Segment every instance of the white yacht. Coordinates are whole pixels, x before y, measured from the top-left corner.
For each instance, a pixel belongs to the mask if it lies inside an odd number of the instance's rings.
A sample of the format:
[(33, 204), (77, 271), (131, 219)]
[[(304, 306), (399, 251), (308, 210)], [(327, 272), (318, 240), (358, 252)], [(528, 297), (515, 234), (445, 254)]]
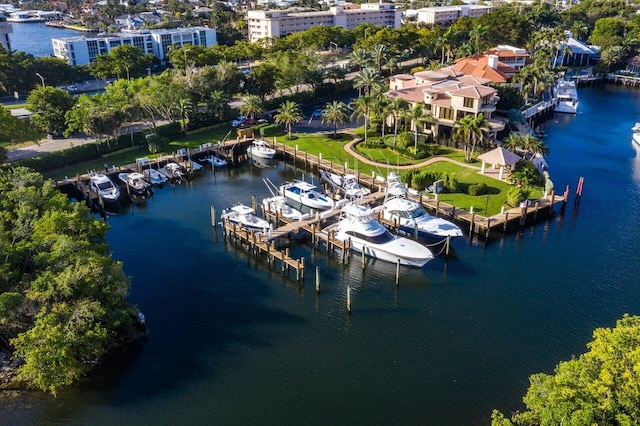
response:
[(248, 154), (253, 157), (258, 157), (262, 158), (271, 159), (276, 155), (276, 150), (270, 147), (268, 143), (263, 140), (258, 139), (254, 140), (252, 146), (249, 147), (247, 151)]
[(104, 200), (111, 201), (115, 201), (119, 199), (120, 193), (118, 186), (114, 184), (112, 180), (106, 175), (102, 174), (97, 174), (90, 177), (90, 188)]
[(332, 199), (318, 191), (316, 186), (304, 181), (293, 181), (280, 186), (279, 191), (282, 196), (286, 197), (290, 204), (295, 207), (301, 207), (305, 206), (311, 209), (320, 210), (327, 210), (334, 207), (334, 202)]
[(463, 235), (462, 230), (455, 224), (447, 220), (430, 215), (423, 207), (420, 203), (409, 198), (407, 188), (393, 172), (389, 177), (387, 190), (383, 204), (375, 208), (374, 212), (379, 214), (386, 220), (396, 223), (400, 232), (413, 236), (417, 232), (419, 238), (434, 240), (434, 239), (441, 240), (448, 237), (453, 238), (459, 237)]
[(267, 233), (271, 227), (270, 223), (266, 220), (255, 215), (255, 210), (251, 207), (239, 204), (222, 211), (221, 218), (223, 221), (227, 220), (247, 230), (255, 232)]
[(304, 213), (294, 208), (288, 204), (285, 197), (280, 195), (275, 196), (263, 199), (263, 206), (264, 210), (269, 212), (276, 213), (281, 217), (290, 220), (298, 221), (307, 219), (312, 216), (308, 213)]
[(579, 102), (575, 81), (565, 80), (561, 80), (556, 81), (555, 92), (555, 107), (553, 111), (563, 113), (577, 113)]
[(222, 158), (215, 155), (213, 155), (202, 158), (201, 161), (209, 163), (212, 167), (216, 168), (220, 168), (225, 166), (228, 164), (226, 160)]
[(404, 237), (391, 234), (384, 226), (374, 219), (372, 210), (368, 206), (352, 202), (344, 205), (338, 222), (325, 228), (324, 232), (341, 241), (350, 241), (350, 248), (355, 251), (380, 260), (409, 266), (422, 267), (434, 257), (430, 250), (422, 244)]
[(341, 175), (322, 170), (324, 171), (320, 171), (321, 177), (330, 184), (334, 191), (341, 194), (347, 198), (361, 198), (366, 195), (370, 194), (370, 190), (361, 186), (360, 185), (356, 176), (352, 174)]
[(150, 182), (155, 185), (160, 185), (166, 182), (167, 182), (168, 178), (163, 174), (154, 169), (150, 168), (149, 169), (145, 169), (143, 172), (143, 176)]
[(166, 176), (175, 181), (181, 182), (186, 176), (186, 171), (183, 166), (177, 163), (172, 162), (168, 162), (164, 167), (165, 173)]
[(633, 135), (632, 137), (634, 142), (639, 146), (640, 146), (640, 122), (636, 122), (634, 126), (632, 127)]
[(144, 197), (152, 195), (153, 191), (151, 183), (148, 182), (143, 174), (136, 172), (130, 173), (119, 173), (118, 177), (128, 188), (128, 193), (132, 195), (139, 196), (144, 196)]

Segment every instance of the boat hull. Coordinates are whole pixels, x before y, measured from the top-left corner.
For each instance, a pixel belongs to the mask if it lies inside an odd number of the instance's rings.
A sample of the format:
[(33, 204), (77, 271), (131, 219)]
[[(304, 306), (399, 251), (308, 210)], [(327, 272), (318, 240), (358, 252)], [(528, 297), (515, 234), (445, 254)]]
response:
[(640, 132), (634, 132), (633, 135), (633, 141), (636, 145), (640, 147)]
[(401, 248), (407, 251), (406, 242), (413, 243), (423, 248), (425, 247), (418, 243), (402, 238), (403, 242), (398, 239), (394, 240), (393, 244), (386, 244), (381, 246), (365, 242), (359, 239), (342, 234), (337, 234), (336, 238), (343, 241), (350, 241), (350, 249), (357, 252), (376, 259), (396, 264), (399, 262), (402, 265), (420, 268), (433, 259), (433, 255), (428, 256), (412, 257), (400, 254), (395, 251), (396, 248)]

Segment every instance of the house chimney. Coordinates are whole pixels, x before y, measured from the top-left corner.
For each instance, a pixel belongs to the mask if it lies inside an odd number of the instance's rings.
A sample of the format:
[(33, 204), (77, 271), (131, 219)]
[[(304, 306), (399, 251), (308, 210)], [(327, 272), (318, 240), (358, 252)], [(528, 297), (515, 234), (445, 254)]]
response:
[(489, 54), (491, 55), (488, 55), (488, 64), (491, 68), (496, 69), (497, 69), (498, 63), (498, 56), (493, 54)]

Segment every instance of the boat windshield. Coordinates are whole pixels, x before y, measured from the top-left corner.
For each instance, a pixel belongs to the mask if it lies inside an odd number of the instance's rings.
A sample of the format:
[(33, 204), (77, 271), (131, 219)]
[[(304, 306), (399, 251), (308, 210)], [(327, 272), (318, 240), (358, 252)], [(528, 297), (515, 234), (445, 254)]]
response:
[(371, 244), (383, 244), (392, 241), (394, 237), (387, 229), (381, 234), (373, 236), (368, 235), (353, 231), (346, 231), (346, 234), (367, 242)]
[(100, 190), (106, 190), (111, 189), (112, 186), (110, 182), (101, 182), (103, 183), (98, 183), (97, 185)]
[(421, 206), (418, 205), (415, 209), (413, 209), (408, 212), (411, 218), (418, 218), (423, 216), (428, 215), (428, 214), (425, 209)]

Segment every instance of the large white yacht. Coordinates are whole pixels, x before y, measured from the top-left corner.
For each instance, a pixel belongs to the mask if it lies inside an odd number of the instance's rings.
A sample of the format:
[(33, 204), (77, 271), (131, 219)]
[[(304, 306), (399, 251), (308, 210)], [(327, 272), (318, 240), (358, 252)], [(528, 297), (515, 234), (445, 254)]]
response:
[(463, 235), (462, 230), (455, 224), (447, 220), (430, 215), (421, 204), (409, 198), (407, 189), (396, 174), (391, 173), (387, 180), (388, 184), (385, 199), (382, 205), (375, 208), (374, 212), (379, 213), (386, 220), (391, 221), (397, 224), (399, 231), (408, 235), (413, 235), (417, 232), (419, 238), (441, 240), (448, 237), (453, 238), (458, 237)]
[(316, 186), (304, 181), (296, 181), (298, 180), (281, 185), (279, 189), (280, 195), (284, 196), (293, 207), (298, 208), (305, 206), (308, 208), (318, 210), (327, 210), (334, 207), (334, 200), (318, 191)]
[(90, 188), (104, 200), (111, 201), (115, 201), (119, 199), (120, 193), (118, 186), (114, 184), (112, 180), (106, 175), (102, 174), (97, 174), (90, 177)]
[(337, 240), (350, 242), (350, 249), (374, 258), (389, 262), (416, 267), (422, 267), (434, 257), (430, 250), (422, 244), (404, 237), (391, 234), (384, 226), (374, 219), (372, 210), (368, 206), (352, 202), (346, 204), (343, 208), (338, 222), (325, 228), (325, 232)]
[(254, 157), (258, 157), (268, 159), (272, 159), (276, 154), (276, 150), (270, 147), (268, 143), (263, 140), (258, 139), (253, 142), (253, 144), (248, 148), (247, 152), (250, 156)]
[(555, 88), (555, 107), (553, 111), (563, 113), (577, 113), (579, 102), (575, 81), (565, 80), (562, 79), (557, 81)]

